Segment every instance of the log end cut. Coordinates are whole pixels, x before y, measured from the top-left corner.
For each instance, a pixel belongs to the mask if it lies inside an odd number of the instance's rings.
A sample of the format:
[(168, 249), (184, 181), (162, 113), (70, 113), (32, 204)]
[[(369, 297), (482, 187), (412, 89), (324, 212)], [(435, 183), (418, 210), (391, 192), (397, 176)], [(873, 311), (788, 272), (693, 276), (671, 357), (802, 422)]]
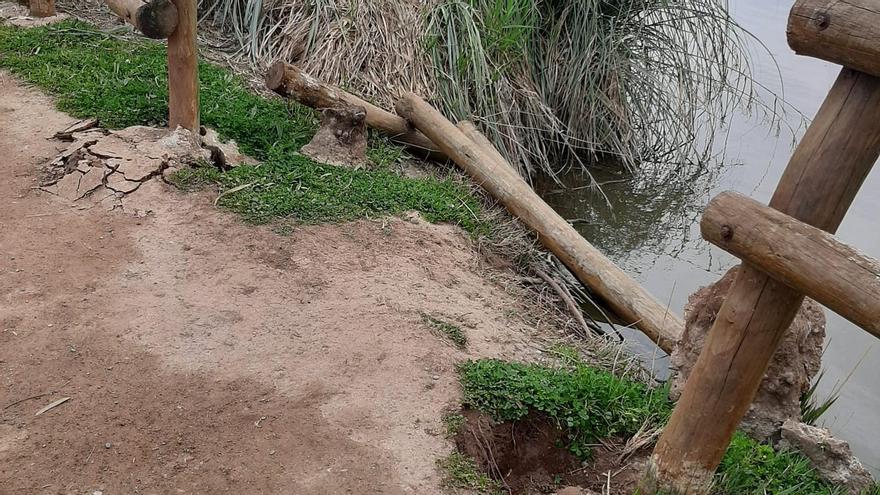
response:
[(166, 39), (173, 33), (177, 26), (178, 22), (178, 11), (175, 5), (169, 0), (154, 0), (145, 4), (138, 9), (136, 15), (137, 16), (136, 25), (146, 37), (156, 39)]
[(287, 93), (285, 81), (285, 69), (287, 64), (279, 59), (269, 67), (266, 73), (265, 82), (267, 88), (283, 96), (287, 96)]

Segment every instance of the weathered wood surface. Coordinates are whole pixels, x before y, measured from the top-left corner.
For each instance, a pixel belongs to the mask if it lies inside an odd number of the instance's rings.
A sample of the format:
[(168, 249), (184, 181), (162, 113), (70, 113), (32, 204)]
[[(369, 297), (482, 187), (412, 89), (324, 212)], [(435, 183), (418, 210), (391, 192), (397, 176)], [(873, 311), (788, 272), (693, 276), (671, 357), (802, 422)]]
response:
[(405, 119), (344, 91), (319, 81), (295, 66), (281, 61), (276, 61), (268, 70), (266, 76), (266, 87), (284, 97), (291, 97), (303, 104), (316, 109), (337, 107), (345, 104), (363, 107), (366, 111), (366, 124), (396, 140), (427, 154), (436, 154), (438, 150), (437, 146), (421, 133), (413, 129)]
[(29, 0), (29, 12), (32, 17), (48, 17), (56, 15), (55, 0)]
[(397, 104), (397, 113), (411, 122), (492, 196), (538, 234), (540, 241), (551, 251), (594, 293), (604, 300), (626, 323), (635, 325), (667, 352), (671, 350), (683, 330), (682, 320), (666, 306), (659, 302), (589, 243), (567, 222), (537, 195), (506, 161), (499, 163), (498, 158), (486, 154), (479, 145), (470, 139), (435, 109), (415, 95), (407, 93)]
[[(643, 493), (704, 494), (736, 428), (754, 397), (770, 360), (803, 300), (802, 294), (771, 278), (750, 264), (745, 262), (722, 307), (676, 407), (656, 446), (641, 486)], [(843, 69), (790, 160), (770, 203), (771, 207), (825, 231), (835, 232), (861, 184), (880, 154), (880, 79), (848, 69)]]
[(174, 129), (179, 126), (194, 132), (199, 133), (199, 97), (197, 31), (197, 21), (196, 0), (173, 0), (178, 12), (178, 18), (177, 27), (168, 39), (168, 49), (169, 119), (169, 128)]
[(484, 134), (471, 122), (466, 120), (458, 123), (456, 126), (466, 136), (479, 146), (482, 151), (495, 161), (498, 165), (511, 166), (504, 157)]
[(880, 3), (876, 0), (797, 0), (790, 13), (787, 30), (788, 43), (797, 54), (815, 57), (880, 77)]
[(169, 0), (152, 0), (148, 2), (141, 0), (103, 0), (112, 11), (147, 37), (155, 39), (164, 39), (170, 36), (176, 28), (178, 20), (178, 12), (176, 6)]
[(880, 338), (880, 262), (864, 255), (826, 232), (806, 224), (752, 199), (733, 192), (725, 192), (713, 199), (706, 208), (701, 221), (701, 232), (705, 239), (758, 268), (775, 279), (817, 301), (874, 335)]

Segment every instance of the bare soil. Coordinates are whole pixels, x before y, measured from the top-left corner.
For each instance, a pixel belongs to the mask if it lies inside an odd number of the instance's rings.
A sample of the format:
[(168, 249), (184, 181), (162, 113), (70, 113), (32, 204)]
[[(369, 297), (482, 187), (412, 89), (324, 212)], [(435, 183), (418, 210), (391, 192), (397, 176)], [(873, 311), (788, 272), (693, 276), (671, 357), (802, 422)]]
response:
[(455, 437), (457, 450), (475, 459), (480, 468), (500, 483), (510, 495), (566, 493), (565, 488), (569, 488), (570, 493), (617, 495), (631, 495), (640, 477), (650, 449), (644, 449), (625, 456), (624, 441), (617, 439), (608, 439), (596, 443), (587, 462), (582, 462), (567, 449), (565, 433), (548, 417), (532, 412), (519, 421), (497, 422), (476, 410), (464, 410), (465, 423)]
[[(454, 448), (442, 435), (441, 411), (458, 400), (454, 363), (479, 356), (522, 357), (532, 331), (522, 320), (523, 296), (509, 289), (504, 271), (483, 277), (478, 257), (458, 228), (402, 219), (365, 220), (346, 224), (296, 227), (292, 235), (278, 235), (269, 227), (252, 227), (211, 205), (215, 193), (183, 194), (156, 178), (126, 198), (131, 208), (108, 211), (102, 204), (76, 205), (37, 188), (40, 169), (66, 145), (48, 138), (76, 120), (55, 110), (50, 100), (0, 72), (0, 383), (0, 494), (141, 493), (427, 494), (441, 492), (435, 461)], [(472, 342), (465, 353), (437, 338), (423, 322), (422, 312), (460, 324)], [(37, 417), (36, 411), (64, 396), (71, 399)]]

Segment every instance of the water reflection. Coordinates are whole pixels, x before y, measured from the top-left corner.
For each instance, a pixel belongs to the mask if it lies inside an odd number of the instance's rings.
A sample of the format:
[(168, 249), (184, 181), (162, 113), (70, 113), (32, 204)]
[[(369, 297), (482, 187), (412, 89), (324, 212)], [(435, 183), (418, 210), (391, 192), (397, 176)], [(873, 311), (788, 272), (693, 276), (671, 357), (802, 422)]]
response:
[[(629, 181), (612, 171), (598, 170), (595, 174), (603, 186), (608, 201), (584, 188), (585, 180), (575, 176), (564, 177), (563, 185), (544, 182), (536, 185), (547, 200), (587, 238), (663, 302), (680, 313), (690, 293), (714, 281), (738, 260), (700, 240), (697, 221), (707, 200), (722, 190), (735, 190), (767, 203), (790, 156), (792, 136), (775, 132), (748, 116), (734, 116), (725, 149), (724, 167), (693, 171), (682, 181), (637, 179)], [(880, 445), (874, 440), (880, 431), (880, 392), (875, 383), (880, 371), (880, 349), (875, 338), (827, 310), (827, 338), (823, 365), (826, 375), (820, 388), (820, 396), (845, 381), (840, 398), (822, 421), (849, 444), (876, 477), (880, 472)], [(765, 44), (773, 56), (756, 49), (754, 72), (761, 83), (781, 94), (780, 71), (786, 100), (808, 117), (814, 115), (840, 68), (815, 59), (795, 56), (785, 42), (785, 26), (792, 0), (732, 0), (730, 7), (734, 17)], [(841, 240), (876, 258), (880, 258), (880, 231), (876, 224), (880, 203), (880, 173), (874, 168), (837, 233)], [(654, 358), (657, 350), (638, 332), (630, 332), (635, 348)], [(660, 359), (653, 362), (662, 373), (664, 361)], [(787, 122), (792, 129), (800, 126), (795, 120)]]

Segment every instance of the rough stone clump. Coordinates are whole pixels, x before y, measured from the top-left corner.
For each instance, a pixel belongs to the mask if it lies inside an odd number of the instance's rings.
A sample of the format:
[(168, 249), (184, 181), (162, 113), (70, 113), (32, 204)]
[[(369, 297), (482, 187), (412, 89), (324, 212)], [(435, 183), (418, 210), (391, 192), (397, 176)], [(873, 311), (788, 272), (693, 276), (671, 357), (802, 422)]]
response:
[(866, 470), (858, 459), (853, 455), (847, 442), (832, 437), (830, 430), (809, 425), (792, 420), (788, 420), (782, 425), (780, 447), (798, 451), (811, 460), (813, 466), (822, 478), (835, 485), (845, 487), (849, 493), (856, 495), (864, 492), (873, 486), (874, 481), (870, 473)]
[(111, 209), (124, 208), (123, 199), (136, 191), (145, 183), (162, 175), (167, 169), (185, 164), (192, 164), (209, 158), (210, 153), (200, 147), (198, 138), (185, 129), (179, 128), (174, 131), (141, 126), (135, 126), (116, 131), (109, 131), (97, 128), (97, 121), (78, 121), (66, 129), (57, 133), (54, 138), (71, 143), (58, 156), (44, 167), (41, 179), (41, 189), (72, 203), (101, 204)]
[(360, 168), (366, 166), (367, 162), (366, 153), (367, 146), (366, 125), (366, 112), (363, 107), (347, 105), (339, 107), (322, 109), (321, 125), (311, 141), (300, 150), (302, 154), (318, 162), (353, 168)]
[[(809, 388), (812, 380), (819, 370), (825, 333), (825, 319), (821, 307), (815, 302), (807, 298), (786, 333), (780, 346), (773, 358), (753, 403), (739, 427), (755, 439), (777, 441), (783, 423), (789, 419), (800, 420), (800, 398)], [(674, 400), (679, 397), (706, 337), (715, 320), (726, 295), (733, 282), (739, 267), (730, 270), (716, 283), (702, 288), (691, 295), (685, 308), (685, 329), (682, 337), (671, 357), (671, 363), (676, 372), (671, 388), (671, 395)]]

